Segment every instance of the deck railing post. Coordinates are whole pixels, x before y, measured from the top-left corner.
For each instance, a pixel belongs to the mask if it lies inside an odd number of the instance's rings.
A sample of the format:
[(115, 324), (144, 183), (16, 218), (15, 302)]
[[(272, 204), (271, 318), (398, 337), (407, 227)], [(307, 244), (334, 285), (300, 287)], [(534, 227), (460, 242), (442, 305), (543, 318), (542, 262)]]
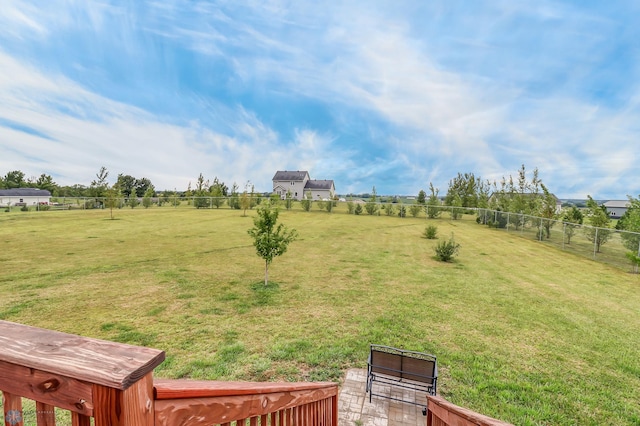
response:
[(89, 426), (91, 416), (95, 419), (94, 426), (154, 426), (153, 369), (164, 361), (164, 351), (83, 337), (4, 321), (0, 321), (0, 377), (0, 390), (3, 394), (5, 423), (12, 426), (22, 425), (21, 396), (36, 401), (38, 425), (52, 424), (54, 406), (71, 411), (73, 426)]

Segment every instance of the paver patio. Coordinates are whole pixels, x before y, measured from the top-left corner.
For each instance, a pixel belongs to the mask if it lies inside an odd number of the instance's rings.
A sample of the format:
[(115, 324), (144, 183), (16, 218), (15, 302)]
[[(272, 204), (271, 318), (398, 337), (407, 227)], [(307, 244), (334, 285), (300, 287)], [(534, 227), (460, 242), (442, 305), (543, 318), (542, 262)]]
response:
[[(422, 413), (423, 407), (379, 397), (374, 396), (370, 404), (369, 395), (365, 394), (367, 373), (366, 369), (349, 369), (339, 393), (339, 426), (425, 426), (426, 418)], [(418, 401), (424, 401), (426, 406), (426, 393), (388, 386), (375, 385), (376, 392), (407, 400)]]

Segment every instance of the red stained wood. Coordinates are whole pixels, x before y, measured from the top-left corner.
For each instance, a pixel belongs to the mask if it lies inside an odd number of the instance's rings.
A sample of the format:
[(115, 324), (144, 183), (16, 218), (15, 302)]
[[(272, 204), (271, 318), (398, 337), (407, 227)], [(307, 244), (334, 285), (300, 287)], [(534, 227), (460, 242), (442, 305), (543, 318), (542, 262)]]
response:
[(91, 426), (91, 417), (72, 412), (72, 426)]
[(20, 396), (12, 394), (8, 392), (2, 392), (2, 397), (4, 414), (3, 418), (6, 426), (24, 426), (23, 420), (22, 401)]
[[(208, 425), (234, 421), (264, 415), (270, 413), (280, 412), (280, 424), (292, 424), (292, 420), (297, 419), (296, 424), (312, 424), (305, 421), (304, 415), (306, 408), (299, 407), (326, 399), (331, 400), (337, 395), (337, 385), (333, 383), (331, 387), (320, 385), (315, 390), (309, 389), (284, 392), (275, 392), (250, 395), (216, 396), (205, 398), (183, 398), (170, 400), (164, 399), (156, 401), (156, 425)], [(337, 405), (332, 408), (337, 413)]]
[(23, 366), (88, 382), (124, 390), (158, 366), (164, 359), (165, 355), (164, 351), (112, 342), (32, 327), (6, 321), (0, 321), (0, 345), (3, 349), (0, 353), (0, 361)]
[[(77, 411), (82, 414), (90, 416), (93, 412), (92, 393), (92, 385), (88, 383), (60, 375), (46, 372), (6, 362), (0, 361), (0, 390), (4, 390), (14, 394), (69, 410)], [(87, 401), (81, 406), (77, 405), (79, 401)]]
[(153, 376), (151, 372), (126, 390), (122, 390), (96, 385), (94, 387), (94, 401), (96, 408), (94, 416), (95, 422), (95, 426), (154, 426)]
[(337, 384), (330, 382), (321, 382), (313, 383), (299, 382), (295, 383), (287, 382), (235, 382), (213, 381), (175, 380), (170, 380), (156, 379), (154, 382), (154, 396), (156, 400), (190, 398), (196, 398), (220, 396), (259, 395), (272, 393), (336, 388), (337, 394)]
[(428, 403), (427, 426), (506, 426), (513, 425), (472, 411), (468, 409), (453, 404), (438, 396), (427, 395)]
[(55, 426), (56, 423), (55, 418), (55, 407), (51, 405), (40, 402), (36, 402), (36, 418), (38, 426)]

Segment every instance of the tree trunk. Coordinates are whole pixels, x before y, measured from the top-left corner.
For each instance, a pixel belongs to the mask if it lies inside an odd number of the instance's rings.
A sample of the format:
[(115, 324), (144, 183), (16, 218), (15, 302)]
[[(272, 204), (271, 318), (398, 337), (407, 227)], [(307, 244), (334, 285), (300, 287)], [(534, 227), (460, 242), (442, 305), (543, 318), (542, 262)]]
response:
[(268, 263), (269, 262), (265, 261), (265, 287), (267, 287), (268, 283)]

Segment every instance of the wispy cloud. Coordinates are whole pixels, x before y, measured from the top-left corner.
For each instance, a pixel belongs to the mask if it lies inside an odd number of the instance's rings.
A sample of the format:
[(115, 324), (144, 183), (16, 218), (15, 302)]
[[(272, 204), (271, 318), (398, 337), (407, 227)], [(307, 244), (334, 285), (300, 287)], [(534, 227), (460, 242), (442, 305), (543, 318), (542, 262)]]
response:
[(181, 2), (169, 0), (122, 4), (114, 2), (12, 2), (0, 12), (0, 40), (5, 50), (0, 52), (0, 169), (22, 168), (57, 174), (64, 183), (87, 183), (103, 161), (115, 171), (152, 177), (157, 186), (183, 187), (201, 171), (228, 181), (251, 182), (268, 191), (272, 174), (280, 168), (308, 169), (315, 178), (333, 178), (341, 192), (369, 191), (374, 184), (381, 193), (416, 193), (432, 182), (446, 191), (447, 182), (459, 172), (471, 172), (492, 180), (515, 172), (521, 164), (539, 168), (543, 181), (561, 197), (620, 197), (638, 192), (635, 166), (640, 158), (637, 148), (640, 68), (637, 64), (638, 6), (629, 0), (610, 5), (547, 1), (528, 3), (495, 0), (480, 3), (422, 2), (418, 1), (330, 4), (273, 0), (265, 2)]

